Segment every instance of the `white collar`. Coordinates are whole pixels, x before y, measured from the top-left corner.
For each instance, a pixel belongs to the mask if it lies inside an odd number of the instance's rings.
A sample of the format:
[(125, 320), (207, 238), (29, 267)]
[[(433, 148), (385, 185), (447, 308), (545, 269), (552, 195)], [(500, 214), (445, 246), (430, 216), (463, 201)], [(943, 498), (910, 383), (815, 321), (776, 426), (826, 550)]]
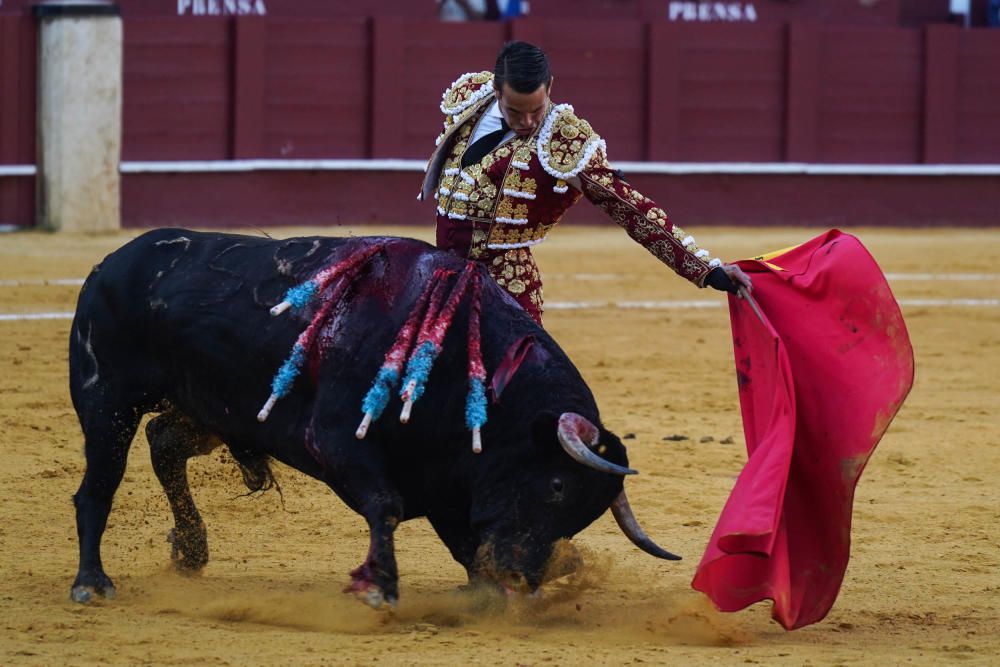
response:
[(500, 119), (504, 118), (499, 108), (499, 102), (495, 97), (493, 102), (487, 112), (487, 115)]

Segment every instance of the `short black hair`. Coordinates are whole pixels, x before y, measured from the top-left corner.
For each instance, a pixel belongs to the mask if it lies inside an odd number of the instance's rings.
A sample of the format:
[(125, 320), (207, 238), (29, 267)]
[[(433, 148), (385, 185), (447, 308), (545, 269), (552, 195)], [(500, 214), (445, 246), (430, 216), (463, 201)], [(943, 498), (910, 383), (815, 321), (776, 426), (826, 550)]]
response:
[(544, 52), (536, 46), (523, 41), (513, 41), (505, 44), (498, 54), (494, 71), (494, 84), (497, 90), (501, 91), (505, 83), (518, 93), (532, 93), (542, 85), (548, 86), (552, 78), (548, 59)]

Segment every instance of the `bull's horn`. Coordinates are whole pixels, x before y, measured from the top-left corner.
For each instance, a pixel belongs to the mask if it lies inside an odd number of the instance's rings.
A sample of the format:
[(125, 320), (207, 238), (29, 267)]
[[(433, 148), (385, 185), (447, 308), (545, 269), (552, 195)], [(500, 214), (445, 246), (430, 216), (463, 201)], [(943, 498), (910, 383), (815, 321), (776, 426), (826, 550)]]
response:
[(613, 515), (624, 534), (637, 546), (646, 553), (659, 558), (669, 560), (681, 560), (680, 556), (671, 553), (658, 546), (643, 530), (633, 514), (624, 490), (623, 489), (611, 505)]
[(596, 444), (599, 434), (598, 428), (579, 414), (567, 412), (560, 416), (557, 430), (558, 438), (564, 450), (575, 460), (582, 464), (602, 472), (621, 475), (638, 474), (635, 470), (615, 464), (602, 458), (589, 449), (582, 438), (586, 438), (591, 444)]

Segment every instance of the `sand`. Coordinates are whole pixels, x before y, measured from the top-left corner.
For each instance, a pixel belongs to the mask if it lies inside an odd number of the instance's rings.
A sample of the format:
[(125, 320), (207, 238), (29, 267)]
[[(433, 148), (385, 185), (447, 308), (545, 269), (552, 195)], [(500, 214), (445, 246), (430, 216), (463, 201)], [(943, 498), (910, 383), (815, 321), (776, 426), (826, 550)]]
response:
[[(597, 397), (605, 424), (626, 439), (632, 465), (643, 473), (626, 481), (633, 508), (650, 535), (686, 560), (668, 564), (637, 551), (606, 515), (573, 540), (586, 556), (583, 572), (549, 586), (538, 600), (517, 601), (503, 610), (454, 592), (465, 576), (424, 520), (407, 521), (396, 533), (402, 599), (395, 613), (375, 612), (340, 591), (369, 545), (364, 522), (323, 485), (276, 464), (284, 493), (247, 498), (233, 462), (221, 451), (189, 463), (192, 489), (208, 527), (211, 561), (198, 577), (173, 572), (165, 536), (173, 521), (152, 469), (141, 428), (104, 537), (104, 566), (118, 587), (118, 599), (79, 605), (67, 596), (78, 562), (72, 497), (83, 474), (82, 437), (67, 391), (68, 319), (0, 322), (0, 489), (0, 664), (222, 664), (624, 664), (990, 664), (1000, 659), (1000, 490), (1000, 417), (996, 416), (1000, 366), (1000, 306), (903, 305), (916, 356), (915, 387), (861, 478), (855, 502), (852, 557), (838, 601), (825, 621), (789, 634), (771, 620), (768, 601), (733, 615), (720, 613), (688, 586), (716, 519), (745, 458), (726, 308), (646, 310), (610, 307), (546, 312), (545, 324), (577, 364)], [(674, 276), (614, 227), (559, 229), (537, 252), (549, 302), (718, 300), (722, 294), (697, 290)], [(998, 299), (1000, 292), (1000, 230), (854, 229), (887, 273), (911, 274), (891, 281), (900, 300)], [(94, 263), (136, 233), (89, 237), (30, 232), (0, 235), (0, 313), (73, 311), (78, 286), (41, 282), (84, 277)], [(820, 230), (708, 228), (696, 231), (700, 244), (729, 260), (806, 241)], [(430, 235), (430, 229), (343, 228), (268, 231), (279, 237), (300, 233)], [(915, 280), (914, 273), (987, 274), (978, 278)]]

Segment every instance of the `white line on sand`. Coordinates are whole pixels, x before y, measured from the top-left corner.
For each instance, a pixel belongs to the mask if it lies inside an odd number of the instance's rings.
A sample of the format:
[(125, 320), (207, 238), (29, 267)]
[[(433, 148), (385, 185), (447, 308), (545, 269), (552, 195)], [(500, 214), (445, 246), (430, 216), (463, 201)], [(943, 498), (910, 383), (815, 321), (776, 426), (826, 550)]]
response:
[(36, 320), (52, 320), (73, 319), (74, 312), (33, 312), (31, 313), (0, 313), (0, 321), (13, 321)]
[(84, 279), (70, 278), (62, 279), (20, 279), (0, 280), (0, 287), (42, 286), (80, 286), (84, 284)]

